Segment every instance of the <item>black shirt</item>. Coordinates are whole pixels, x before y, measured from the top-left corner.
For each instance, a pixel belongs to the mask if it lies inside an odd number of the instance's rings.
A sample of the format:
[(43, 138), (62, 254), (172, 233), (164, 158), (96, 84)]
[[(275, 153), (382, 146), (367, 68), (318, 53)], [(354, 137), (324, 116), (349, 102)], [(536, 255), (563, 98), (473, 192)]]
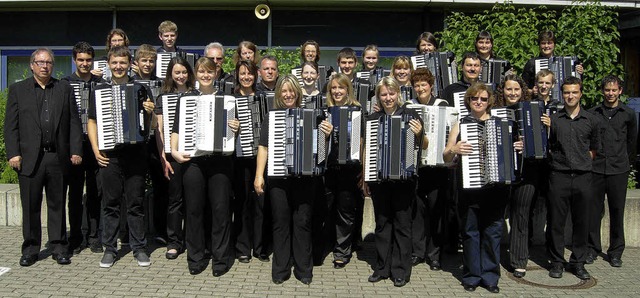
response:
[(464, 80), (461, 80), (448, 86), (444, 88), (443, 95), (444, 99), (448, 102), (449, 106), (453, 107), (455, 106), (454, 101), (454, 95), (455, 93), (464, 92), (472, 85)]
[(557, 171), (574, 171), (587, 172), (592, 170), (592, 160), (589, 151), (598, 149), (599, 144), (598, 133), (598, 119), (591, 113), (581, 108), (578, 115), (572, 120), (564, 108), (551, 116), (551, 126), (549, 140), (549, 161), (551, 169)]
[(535, 70), (535, 60), (545, 58), (544, 56), (540, 55), (537, 57), (535, 57), (528, 60), (524, 67), (522, 77), (526, 84), (527, 84), (529, 89), (533, 89), (533, 88), (535, 84), (536, 75)]
[(61, 79), (71, 82), (77, 82), (96, 83), (104, 83), (104, 82), (103, 78), (99, 76), (91, 75), (91, 78), (87, 81), (82, 80), (75, 72)]
[(50, 107), (54, 86), (60, 82), (54, 78), (50, 78), (50, 79), (43, 89), (35, 79), (34, 81), (34, 87), (36, 98), (37, 107), (40, 114), (40, 118), (41, 140), (43, 147), (55, 147), (53, 135), (54, 130), (53, 123), (50, 116), (52, 107)]
[(600, 122), (600, 126), (599, 135), (600, 145), (593, 163), (593, 172), (601, 174), (611, 175), (624, 173), (630, 171), (630, 165), (634, 163), (636, 155), (637, 125), (635, 112), (630, 108), (621, 102), (619, 102), (617, 107), (613, 108), (606, 107), (602, 103), (588, 110), (593, 113)]

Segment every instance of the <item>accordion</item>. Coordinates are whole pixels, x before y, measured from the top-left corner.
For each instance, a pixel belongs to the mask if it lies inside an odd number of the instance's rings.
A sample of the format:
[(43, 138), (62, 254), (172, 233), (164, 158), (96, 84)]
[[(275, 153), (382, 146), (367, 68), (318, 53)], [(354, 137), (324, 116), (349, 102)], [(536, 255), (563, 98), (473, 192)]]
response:
[(516, 116), (520, 135), (523, 136), (524, 147), (523, 154), (523, 158), (528, 158), (541, 159), (546, 158), (547, 152), (547, 142), (548, 138), (547, 133), (547, 129), (541, 121), (541, 117), (545, 110), (543, 101), (523, 101), (518, 104)]
[(540, 70), (547, 69), (554, 73), (555, 80), (553, 89), (551, 93), (551, 98), (555, 101), (563, 103), (561, 86), (565, 79), (571, 76), (580, 77), (575, 68), (579, 63), (578, 57), (573, 56), (555, 56), (548, 58), (540, 58), (535, 60), (534, 68), (536, 75)]
[(442, 99), (444, 88), (458, 81), (457, 76), (457, 66), (454, 60), (454, 54), (451, 52), (435, 52), (433, 53), (428, 53), (410, 57), (414, 70), (420, 68), (428, 68), (435, 77), (435, 81), (432, 87), (434, 94)]
[(117, 145), (133, 144), (145, 142), (148, 136), (148, 129), (150, 122), (150, 118), (145, 113), (143, 106), (143, 102), (148, 96), (144, 87), (137, 84), (126, 84), (118, 85), (98, 84), (94, 90), (98, 139), (98, 146), (99, 150), (110, 150), (115, 149)]
[(386, 70), (381, 67), (376, 67), (375, 69), (368, 71), (361, 71), (356, 73), (356, 77), (359, 78), (368, 80), (370, 81), (372, 86), (375, 86), (383, 77), (392, 75), (390, 70)]
[(157, 53), (156, 62), (156, 68), (155, 73), (158, 78), (164, 79), (167, 74), (167, 70), (170, 60), (175, 57), (179, 56), (185, 59), (190, 65), (193, 69), (197, 60), (199, 59), (200, 55), (192, 53), (185, 52), (179, 51), (181, 52), (171, 52)]
[(238, 135), (236, 147), (236, 157), (253, 157), (257, 155), (257, 150), (261, 126), (262, 122), (269, 111), (268, 108), (267, 95), (263, 93), (259, 93), (254, 96), (250, 96), (236, 97), (236, 106), (238, 118), (240, 125), (240, 129)]
[(459, 118), (460, 120), (470, 114), (464, 103), (464, 97), (466, 92), (458, 92), (453, 94), (454, 100), (454, 107), (458, 110)]
[(516, 181), (516, 170), (517, 166), (515, 152), (513, 148), (513, 132), (514, 122), (508, 119), (493, 117), (483, 122), (477, 123), (460, 123), (460, 138), (473, 146), (473, 153), (461, 156), (462, 174), (463, 189), (475, 189), (494, 184), (510, 184)]
[(170, 93), (161, 95), (160, 99), (162, 103), (163, 126), (164, 148), (164, 153), (171, 153), (170, 139), (172, 130), (174, 123), (177, 104), (181, 94), (175, 93)]
[(102, 78), (106, 81), (110, 81), (111, 79), (111, 72), (107, 60), (95, 60), (93, 63), (93, 70), (101, 70), (103, 73)]
[(268, 152), (267, 173), (269, 177), (306, 176), (318, 176), (324, 173), (328, 152), (327, 136), (319, 129), (319, 125), (326, 117), (322, 110), (312, 109), (296, 108), (292, 109), (269, 111), (269, 131)]
[(327, 107), (326, 102), (326, 96), (321, 93), (320, 94), (312, 96), (303, 96), (302, 100), (302, 104), (304, 108), (313, 109), (324, 109)]
[(337, 143), (338, 152), (337, 155), (338, 164), (345, 164), (356, 163), (360, 161), (360, 140), (362, 117), (362, 112), (360, 107), (354, 106), (334, 106), (328, 108), (329, 117), (329, 121), (333, 126), (333, 141)]
[(458, 111), (455, 107), (437, 106), (433, 106), (418, 104), (409, 104), (405, 107), (416, 111), (423, 121), (424, 125), (424, 132), (429, 142), (428, 148), (422, 151), (420, 162), (420, 166), (447, 166), (443, 159), (443, 155), (451, 128), (458, 122)]
[(353, 88), (355, 96), (365, 113), (369, 114), (373, 113), (373, 106), (375, 106), (376, 102), (372, 100), (369, 96), (371, 88), (373, 88), (372, 84), (367, 83), (363, 83), (355, 79), (353, 83)]
[(72, 88), (78, 111), (78, 114), (80, 117), (82, 125), (83, 134), (87, 134), (87, 130), (88, 116), (87, 112), (89, 107), (89, 99), (91, 91), (91, 84), (81, 81), (74, 81), (69, 83)]
[(228, 121), (234, 119), (236, 114), (235, 99), (233, 96), (221, 95), (201, 95), (199, 96), (182, 96), (178, 102), (179, 108), (178, 151), (186, 153), (193, 157), (208, 155), (229, 155), (233, 153), (235, 148), (235, 134), (228, 125)]
[(401, 86), (400, 87), (400, 98), (402, 102), (409, 102), (413, 97), (414, 99), (414, 90), (412, 86), (408, 86), (405, 85)]
[(479, 81), (487, 84), (491, 84), (493, 88), (494, 90), (496, 86), (501, 83), (504, 77), (504, 73), (507, 71), (508, 63), (506, 60), (494, 59), (490, 59), (482, 62), (482, 67), (481, 72), (479, 77)]
[(410, 129), (409, 122), (413, 117), (406, 115), (386, 115), (374, 120), (366, 120), (365, 125), (366, 129), (365, 142), (364, 181), (370, 182), (396, 180), (407, 180), (417, 174), (418, 167), (419, 147), (416, 143), (415, 133)]
[(162, 81), (160, 80), (135, 80), (136, 83), (139, 83), (147, 87), (148, 87), (152, 94), (152, 100), (155, 100), (160, 95), (162, 87)]

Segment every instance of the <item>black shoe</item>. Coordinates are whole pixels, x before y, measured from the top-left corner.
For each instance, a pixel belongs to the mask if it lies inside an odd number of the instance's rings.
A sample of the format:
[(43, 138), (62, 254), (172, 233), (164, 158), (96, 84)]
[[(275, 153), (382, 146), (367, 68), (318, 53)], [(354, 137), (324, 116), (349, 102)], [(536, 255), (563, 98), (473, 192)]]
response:
[(429, 264), (430, 270), (434, 271), (438, 271), (442, 269), (439, 261), (433, 261)]
[(52, 257), (52, 259), (56, 260), (56, 262), (60, 265), (67, 265), (71, 263), (70, 257), (64, 254), (53, 254)]
[(102, 253), (105, 251), (100, 243), (93, 243), (89, 245), (89, 248), (92, 253)]
[(262, 255), (254, 256), (260, 261), (265, 262), (269, 262), (270, 260), (269, 256), (267, 255), (260, 254)]
[(86, 248), (88, 247), (84, 244), (80, 244), (78, 245), (74, 248), (72, 250), (73, 255), (75, 255), (79, 254)]
[(575, 268), (574, 267), (574, 272), (575, 276), (582, 280), (589, 280), (591, 277), (587, 270), (583, 267), (585, 266), (579, 266)]
[(499, 293), (500, 291), (499, 287), (496, 285), (492, 285), (494, 286), (487, 286), (486, 288), (489, 292), (494, 293)]
[(301, 278), (299, 279), (301, 283), (305, 284), (306, 285), (310, 285), (312, 281), (312, 278), (310, 277), (304, 277), (306, 278)]
[(554, 264), (550, 270), (549, 272), (549, 276), (553, 278), (561, 278), (563, 274), (564, 269), (562, 264)]
[(189, 264), (189, 271), (191, 275), (197, 275), (201, 273), (207, 268), (208, 264), (208, 260), (204, 261), (196, 262)]
[(407, 283), (408, 282), (404, 279), (402, 278), (395, 278), (393, 281), (394, 286), (397, 287), (402, 287), (406, 285)]
[(241, 256), (237, 258), (240, 263), (250, 263), (251, 261), (251, 257), (247, 256)]
[(27, 267), (32, 265), (35, 264), (38, 259), (38, 256), (36, 255), (27, 256), (23, 255), (20, 259), (19, 263), (21, 267), (22, 266)]
[(588, 253), (586, 258), (585, 261), (586, 264), (593, 264), (596, 259), (597, 259), (597, 255), (596, 255), (593, 253)]
[(611, 266), (614, 267), (621, 267), (622, 265), (622, 261), (620, 257), (611, 257), (609, 261)]
[(227, 273), (230, 270), (227, 268), (223, 270), (213, 270), (213, 276), (215, 277), (219, 277)]
[[(180, 255), (180, 251), (176, 249), (175, 248), (176, 252), (175, 253), (173, 252), (169, 252), (168, 250), (165, 254), (165, 257), (170, 260), (176, 259)], [(170, 248), (169, 250), (171, 250)]]
[(278, 285), (283, 283), (289, 279), (291, 277), (289, 276), (288, 276), (284, 278), (272, 278), (272, 282), (275, 284), (279, 284)]
[(475, 291), (477, 287), (477, 285), (463, 284), (464, 291), (465, 290), (471, 292)]
[(375, 283), (380, 281), (384, 279), (386, 279), (389, 277), (384, 277), (380, 275), (374, 273), (368, 277), (368, 282)]
[(349, 263), (341, 260), (335, 260), (334, 259), (333, 264), (334, 269), (342, 269)]
[(411, 260), (412, 262), (412, 266), (416, 266), (425, 262), (425, 259), (421, 257), (416, 256), (412, 256)]
[(513, 275), (514, 277), (518, 278), (522, 278), (526, 275), (526, 271), (522, 271), (514, 270)]

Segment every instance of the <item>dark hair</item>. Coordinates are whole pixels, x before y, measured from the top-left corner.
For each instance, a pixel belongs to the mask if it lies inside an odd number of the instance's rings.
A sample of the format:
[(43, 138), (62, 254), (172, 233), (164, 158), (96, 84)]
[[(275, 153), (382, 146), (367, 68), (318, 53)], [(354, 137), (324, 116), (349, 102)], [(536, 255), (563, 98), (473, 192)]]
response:
[(177, 84), (175, 82), (172, 77), (172, 72), (175, 65), (180, 65), (186, 68), (188, 76), (186, 83), (187, 90), (192, 90), (195, 86), (195, 77), (194, 72), (190, 64), (185, 59), (180, 56), (176, 56), (171, 59), (167, 67), (167, 70), (162, 89), (162, 92), (166, 93), (171, 92), (175, 92), (177, 88)]
[(551, 41), (554, 43), (556, 43), (556, 39), (554, 34), (553, 31), (547, 30), (543, 31), (541, 31), (538, 36), (538, 45), (544, 41)]
[(480, 60), (480, 56), (475, 52), (465, 52), (462, 57), (460, 65), (464, 65), (464, 64), (467, 59)]
[(507, 81), (513, 81), (517, 82), (520, 86), (522, 93), (521, 97), (519, 101), (531, 101), (531, 94), (527, 90), (528, 85), (524, 81), (520, 76), (513, 74), (505, 76), (501, 83), (497, 86), (495, 96), (496, 97), (495, 102), (495, 106), (500, 107), (506, 106), (506, 103), (504, 99), (504, 88)]
[(318, 43), (316, 41), (312, 40), (309, 40), (307, 41), (301, 45), (301, 51), (300, 49), (301, 56), (301, 60), (302, 62), (306, 61), (305, 58), (305, 54), (304, 52), (306, 47), (310, 45), (314, 46), (316, 50), (316, 56), (314, 62), (316, 62), (317, 63), (320, 59), (320, 47)]
[(236, 92), (240, 92), (241, 87), (240, 86), (240, 69), (242, 66), (246, 67), (250, 74), (254, 75), (254, 82), (253, 80), (252, 90), (255, 91), (258, 77), (258, 68), (256, 64), (252, 61), (246, 60), (241, 60), (236, 64), (235, 71), (235, 88)]
[(241, 42), (240, 42), (236, 49), (236, 50), (233, 55), (233, 59), (234, 63), (236, 63), (241, 60), (245, 60), (241, 57), (241, 51), (243, 47), (248, 49), (254, 52), (254, 56), (253, 61), (256, 64), (260, 62), (260, 53), (257, 47), (253, 42), (249, 41), (243, 41)]
[(561, 90), (563, 90), (565, 85), (579, 85), (580, 87), (580, 91), (582, 92), (583, 85), (581, 79), (573, 76), (566, 78), (563, 82), (561, 86)]
[(132, 55), (127, 46), (117, 46), (112, 48), (108, 51), (107, 58), (108, 62), (112, 57), (127, 57), (129, 62), (130, 63), (132, 59)]
[(344, 48), (340, 50), (337, 55), (337, 62), (339, 63), (341, 59), (352, 59), (357, 63), (358, 60), (355, 51), (351, 48)]
[(430, 86), (433, 87), (435, 81), (435, 77), (434, 76), (428, 68), (419, 68), (412, 72), (411, 79), (411, 84), (414, 85), (418, 82), (421, 81), (427, 81)]
[[(476, 37), (474, 44), (475, 50), (477, 54), (479, 51), (477, 45), (478, 41), (482, 39), (489, 39), (492, 45), (493, 45), (493, 39), (491, 33), (485, 30), (481, 31), (480, 31)], [(495, 55), (493, 50), (493, 46), (492, 47), (490, 51), (490, 57), (495, 57)]]
[(613, 83), (617, 84), (620, 89), (622, 89), (624, 83), (623, 80), (616, 76), (612, 75), (606, 75), (602, 80), (601, 84), (601, 88), (603, 91), (607, 84), (611, 84)]
[(82, 41), (74, 45), (72, 52), (72, 56), (75, 61), (76, 58), (78, 53), (85, 53), (90, 55), (92, 59), (93, 57), (94, 59), (95, 53), (94, 49), (89, 43)]
[(434, 34), (430, 32), (423, 32), (423, 33), (419, 35), (416, 41), (416, 53), (421, 53), (420, 48), (420, 44), (422, 40), (423, 40), (434, 45), (436, 48), (437, 50), (437, 42), (436, 38)]
[(312, 67), (317, 72), (319, 72), (319, 68), (317, 63), (312, 61), (304, 61), (306, 62), (302, 63), (301, 68), (302, 69), (307, 65)]
[(110, 52), (111, 46), (111, 40), (114, 35), (119, 35), (123, 37), (124, 41), (124, 46), (127, 47), (129, 46), (130, 42), (127, 35), (124, 30), (123, 30), (119, 28), (114, 28), (108, 33), (106, 43), (106, 50)]

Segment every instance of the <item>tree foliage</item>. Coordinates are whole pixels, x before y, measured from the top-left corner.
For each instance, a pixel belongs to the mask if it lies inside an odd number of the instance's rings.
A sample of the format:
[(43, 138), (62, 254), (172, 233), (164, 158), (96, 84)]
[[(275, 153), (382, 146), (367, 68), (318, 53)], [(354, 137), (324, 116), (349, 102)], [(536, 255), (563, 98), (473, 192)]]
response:
[[(4, 132), (3, 128), (0, 132), (0, 171), (2, 171), (0, 174), (0, 183), (18, 183), (17, 173), (9, 166), (7, 159), (4, 138)], [(8, 88), (0, 92), (0, 123), (2, 123), (4, 128), (5, 112), (6, 107), (8, 92)]]
[(538, 55), (537, 34), (543, 30), (553, 30), (557, 39), (555, 54), (561, 56), (577, 56), (581, 59), (585, 72), (583, 76), (584, 86), (583, 105), (590, 107), (601, 101), (602, 97), (599, 88), (600, 79), (608, 74), (623, 76), (623, 67), (618, 63), (619, 49), (618, 15), (615, 8), (601, 5), (599, 1), (580, 1), (566, 7), (559, 11), (549, 9), (544, 6), (532, 7), (516, 7), (508, 0), (504, 3), (497, 3), (489, 10), (474, 14), (454, 12), (445, 18), (445, 30), (436, 33), (442, 43), (441, 49), (451, 51), (459, 58), (465, 51), (475, 51), (474, 44), (477, 33), (482, 30), (490, 31), (494, 39), (494, 50), (497, 56), (509, 60), (520, 75), (524, 66), (529, 59)]

